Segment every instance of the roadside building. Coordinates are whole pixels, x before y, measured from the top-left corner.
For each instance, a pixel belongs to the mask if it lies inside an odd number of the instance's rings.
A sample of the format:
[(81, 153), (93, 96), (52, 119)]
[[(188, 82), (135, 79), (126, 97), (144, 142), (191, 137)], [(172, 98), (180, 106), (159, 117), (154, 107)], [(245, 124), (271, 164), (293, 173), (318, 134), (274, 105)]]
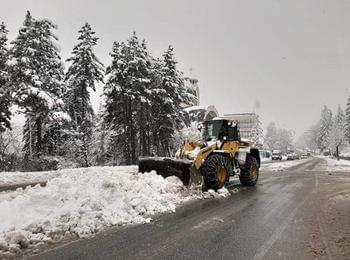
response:
[(260, 120), (259, 117), (256, 113), (240, 113), (236, 114), (225, 114), (223, 117), (230, 120), (234, 120), (237, 121), (240, 131), (240, 137), (246, 139), (248, 139), (252, 141), (257, 145), (261, 145), (262, 143), (263, 133)]
[(214, 117), (218, 117), (219, 115), (218, 111), (217, 110), (213, 105), (205, 107), (203, 106), (194, 106), (186, 108), (185, 109), (189, 114), (191, 122), (192, 121), (201, 122), (213, 119)]
[(185, 77), (184, 80), (185, 87), (186, 87), (188, 91), (192, 96), (191, 95), (191, 100), (187, 103), (182, 104), (182, 108), (189, 113), (190, 119), (193, 122), (202, 122), (219, 116), (219, 114), (217, 110), (213, 105), (207, 106), (200, 105), (199, 88), (197, 79), (188, 77)]

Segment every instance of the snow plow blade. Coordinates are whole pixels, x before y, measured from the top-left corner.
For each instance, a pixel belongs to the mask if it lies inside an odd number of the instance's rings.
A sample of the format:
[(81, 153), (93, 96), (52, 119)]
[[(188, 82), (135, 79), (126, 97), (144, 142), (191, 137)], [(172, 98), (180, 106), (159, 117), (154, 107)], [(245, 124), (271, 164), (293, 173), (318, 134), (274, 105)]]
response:
[(153, 170), (157, 172), (157, 173), (165, 178), (171, 176), (176, 176), (182, 181), (185, 186), (189, 186), (193, 181), (197, 177), (195, 173), (193, 173), (193, 162), (188, 160), (177, 159), (164, 157), (140, 157), (139, 160), (139, 172), (149, 172)]

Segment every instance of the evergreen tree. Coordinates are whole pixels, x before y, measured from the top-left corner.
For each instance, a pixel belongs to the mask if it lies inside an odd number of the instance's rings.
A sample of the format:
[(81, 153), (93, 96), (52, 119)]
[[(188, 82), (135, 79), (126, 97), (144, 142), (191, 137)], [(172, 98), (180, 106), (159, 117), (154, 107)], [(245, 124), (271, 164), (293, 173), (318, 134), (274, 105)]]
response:
[(7, 39), (7, 35), (8, 31), (4, 23), (1, 23), (0, 26), (0, 133), (6, 130), (6, 128), (10, 129), (10, 120), (11, 116), (10, 109), (11, 99), (9, 85), (9, 77), (8, 58)]
[(320, 147), (319, 140), (318, 136), (320, 131), (320, 122), (318, 122), (310, 128), (306, 133), (307, 137), (307, 144), (308, 148), (312, 150), (314, 153)]
[(87, 22), (79, 31), (78, 44), (73, 48), (72, 57), (66, 60), (72, 63), (66, 74), (66, 81), (69, 89), (65, 97), (66, 108), (72, 120), (72, 124), (74, 132), (74, 137), (69, 139), (69, 143), (77, 145), (77, 154), (83, 166), (88, 166), (88, 149), (91, 138), (94, 121), (93, 122), (94, 114), (91, 104), (89, 90), (96, 90), (95, 84), (103, 81), (104, 67), (93, 52), (93, 49), (97, 42), (98, 38), (94, 36), (95, 32), (93, 32), (90, 25)]
[(27, 156), (46, 154), (50, 152), (50, 146), (56, 145), (48, 142), (55, 138), (51, 138), (61, 123), (66, 117), (62, 111), (63, 103), (61, 98), (64, 92), (63, 75), (63, 67), (60, 57), (58, 48), (56, 45), (57, 38), (52, 31), (57, 27), (50, 21), (45, 19), (35, 20), (28, 11), (23, 24), (16, 39), (12, 42), (12, 46), (10, 53), (11, 60), (14, 65), (11, 70), (11, 83), (15, 92), (15, 96), (17, 104), (22, 110), (26, 117), (26, 124), (24, 128), (24, 150)]
[(147, 51), (145, 43), (140, 44), (135, 32), (130, 39), (125, 43), (119, 43), (115, 42), (111, 53), (112, 59), (112, 64), (107, 67), (106, 74), (108, 78), (104, 90), (104, 94), (106, 98), (105, 110), (106, 114), (104, 119), (107, 125), (111, 126), (112, 133), (109, 148), (109, 154), (113, 155), (113, 163), (117, 164), (121, 163), (128, 164), (136, 163), (137, 157), (141, 151), (147, 152), (147, 129), (145, 126), (150, 123), (147, 120), (149, 113), (149, 106), (151, 102), (152, 91), (150, 89), (150, 58)]
[(350, 96), (349, 96), (346, 107), (345, 116), (345, 137), (348, 143), (350, 143)]
[(332, 126), (333, 121), (332, 116), (332, 112), (325, 104), (324, 107), (321, 113), (320, 123), (319, 136), (318, 134), (319, 143), (321, 151), (329, 147), (329, 136)]
[(265, 139), (265, 145), (270, 149), (276, 149), (277, 135), (277, 128), (274, 122), (270, 122), (267, 128)]
[[(96, 116), (96, 123), (93, 130), (91, 145), (90, 152), (90, 160), (92, 165), (114, 165), (118, 164), (118, 158), (113, 158), (113, 154), (108, 154), (111, 150), (109, 146), (109, 142), (110, 142), (113, 131), (111, 129), (111, 125), (107, 125), (105, 118), (106, 112), (104, 108), (103, 102), (101, 102), (100, 107)], [(113, 162), (113, 159), (117, 160)]]
[(186, 113), (181, 106), (182, 104), (187, 103), (187, 99), (191, 97), (185, 87), (181, 73), (177, 70), (176, 65), (177, 62), (174, 59), (173, 47), (170, 45), (163, 55), (163, 59), (160, 72), (161, 78), (161, 84), (157, 90), (157, 95), (155, 98), (153, 110), (154, 122), (153, 126), (154, 140), (158, 146), (161, 145), (161, 155), (165, 155), (170, 156), (171, 143), (175, 130), (184, 127), (184, 123), (186, 118)]
[(173, 58), (173, 50), (171, 46), (164, 54), (162, 60), (151, 57), (144, 41), (140, 42), (135, 33), (125, 42), (120, 43), (114, 42), (111, 54), (113, 63), (106, 69), (107, 81), (104, 88), (105, 106), (104, 125), (110, 139), (106, 154), (113, 164), (129, 164), (136, 163), (138, 157), (152, 154), (163, 155), (170, 155), (173, 151), (176, 140), (175, 131), (183, 127), (188, 116), (181, 106), (186, 103), (193, 97), (186, 88), (181, 74), (176, 67), (176, 62)]

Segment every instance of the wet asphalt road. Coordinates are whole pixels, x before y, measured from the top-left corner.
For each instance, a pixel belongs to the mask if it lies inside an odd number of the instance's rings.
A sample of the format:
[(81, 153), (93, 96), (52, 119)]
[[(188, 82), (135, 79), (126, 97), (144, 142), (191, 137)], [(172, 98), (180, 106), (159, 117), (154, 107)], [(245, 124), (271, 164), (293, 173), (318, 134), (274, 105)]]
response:
[(124, 228), (114, 228), (101, 233), (90, 239), (81, 240), (55, 248), (39, 255), (33, 256), (29, 259), (307, 259), (306, 241), (309, 235), (308, 228), (318, 210), (315, 203), (318, 181), (317, 175), (322, 173), (313, 170), (321, 160), (316, 158), (282, 172), (261, 171), (258, 186), (251, 188), (244, 188), (237, 184), (230, 188), (238, 188), (239, 192), (225, 199), (212, 199), (192, 202), (178, 209), (175, 213), (162, 215), (156, 218), (152, 223)]

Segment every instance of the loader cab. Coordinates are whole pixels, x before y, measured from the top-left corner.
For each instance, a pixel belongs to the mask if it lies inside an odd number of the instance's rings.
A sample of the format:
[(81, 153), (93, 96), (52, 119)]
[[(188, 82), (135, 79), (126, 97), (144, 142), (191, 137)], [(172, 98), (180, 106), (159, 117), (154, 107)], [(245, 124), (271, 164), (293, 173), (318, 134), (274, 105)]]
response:
[(203, 122), (202, 129), (202, 135), (203, 141), (207, 142), (215, 140), (226, 141), (236, 141), (240, 140), (238, 128), (237, 123), (234, 121), (218, 118), (214, 118), (214, 119), (207, 121)]

